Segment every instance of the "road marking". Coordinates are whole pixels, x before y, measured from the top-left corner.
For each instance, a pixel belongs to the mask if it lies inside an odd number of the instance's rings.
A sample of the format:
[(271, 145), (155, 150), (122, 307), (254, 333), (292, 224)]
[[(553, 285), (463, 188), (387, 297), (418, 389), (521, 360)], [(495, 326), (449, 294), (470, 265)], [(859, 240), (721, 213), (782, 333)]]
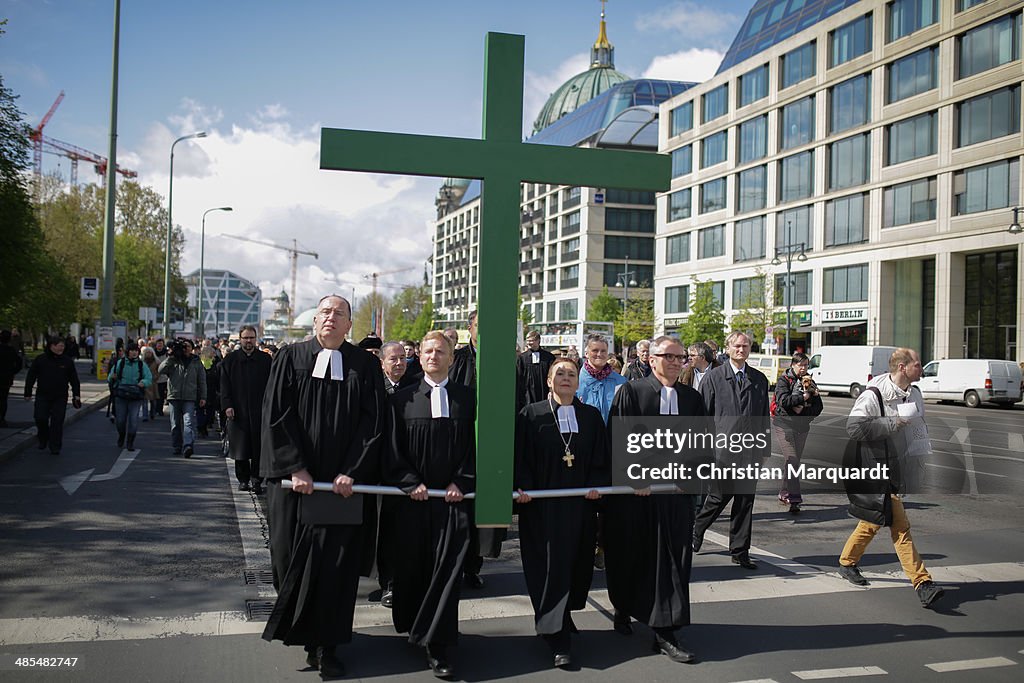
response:
[(94, 469), (89, 469), (60, 479), (59, 482), (69, 496), (74, 494), (77, 490), (89, 477), (93, 473)]
[(778, 683), (773, 679), (750, 679), (752, 680), (741, 681), (735, 683)]
[(1011, 432), (1008, 432), (1008, 449), (1014, 451), (1021, 453), (1024, 453), (1024, 434)]
[(966, 466), (966, 471), (968, 475), (969, 489), (969, 493), (973, 495), (978, 495), (978, 490), (976, 476), (974, 471), (975, 465), (970, 448), (970, 443), (969, 439), (970, 431), (966, 426), (956, 429), (952, 436), (952, 440), (961, 443), (965, 449), (963, 455)]
[(853, 667), (799, 671), (792, 672), (794, 675), (803, 680), (817, 680), (830, 678), (853, 677), (880, 675), (889, 673), (882, 668), (875, 666), (867, 666), (865, 667)]
[[(268, 569), (272, 568), (269, 546), (268, 528), (262, 513), (262, 509), (255, 495), (250, 492), (237, 490), (237, 484), (234, 472), (234, 459), (225, 458), (229, 483), (242, 545), (245, 569)], [(269, 598), (277, 597), (274, 587), (261, 584), (258, 587), (258, 597)]]
[(124, 448), (109, 471), (103, 474), (93, 475), (95, 468), (88, 469), (75, 474), (64, 477), (58, 481), (69, 495), (73, 495), (86, 481), (109, 481), (114, 480), (122, 476), (141, 450), (129, 451)]
[(926, 664), (925, 666), (933, 671), (942, 673), (947, 672), (991, 668), (1016, 665), (1016, 662), (1004, 657), (993, 657), (987, 658), (967, 660), (963, 660)]
[(923, 463), (927, 466), (931, 467), (977, 474), (1002, 478), (1009, 478), (1008, 475), (1004, 475), (985, 472), (977, 470), (969, 469), (962, 467), (946, 466), (933, 463)]

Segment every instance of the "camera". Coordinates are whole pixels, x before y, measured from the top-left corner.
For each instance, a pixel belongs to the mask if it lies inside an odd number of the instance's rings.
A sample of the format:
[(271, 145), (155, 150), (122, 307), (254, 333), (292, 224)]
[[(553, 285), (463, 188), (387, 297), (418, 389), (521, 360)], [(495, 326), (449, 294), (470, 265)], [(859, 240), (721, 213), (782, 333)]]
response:
[(173, 357), (180, 362), (185, 361), (191, 354), (189, 346), (185, 340), (177, 339), (171, 343), (170, 352)]

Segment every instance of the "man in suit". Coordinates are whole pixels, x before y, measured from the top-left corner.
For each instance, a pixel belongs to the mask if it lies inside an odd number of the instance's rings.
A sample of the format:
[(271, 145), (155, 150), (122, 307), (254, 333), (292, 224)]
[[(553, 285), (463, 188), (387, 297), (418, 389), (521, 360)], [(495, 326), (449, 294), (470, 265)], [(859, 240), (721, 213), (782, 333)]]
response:
[[(715, 418), (716, 430), (729, 431), (745, 426), (751, 431), (759, 426), (760, 420), (736, 421), (740, 418), (763, 418), (763, 427), (767, 429), (769, 417), (768, 381), (764, 374), (746, 363), (751, 347), (750, 339), (743, 332), (732, 332), (726, 340), (727, 362), (707, 372), (699, 387), (708, 413)], [(755, 497), (753, 489), (739, 491), (732, 488), (734, 484), (714, 481), (709, 494), (696, 518), (693, 535), (693, 552), (699, 552), (706, 531), (732, 499), (729, 548), (733, 563), (750, 570), (758, 569), (749, 556), (751, 542), (752, 514)], [(747, 452), (747, 459), (759, 466), (761, 453)]]
[(698, 342), (688, 347), (687, 352), (689, 363), (683, 371), (680, 377), (680, 383), (691, 387), (696, 391), (700, 391), (700, 385), (710, 368), (718, 367), (721, 365), (717, 360), (711, 348), (703, 342)]

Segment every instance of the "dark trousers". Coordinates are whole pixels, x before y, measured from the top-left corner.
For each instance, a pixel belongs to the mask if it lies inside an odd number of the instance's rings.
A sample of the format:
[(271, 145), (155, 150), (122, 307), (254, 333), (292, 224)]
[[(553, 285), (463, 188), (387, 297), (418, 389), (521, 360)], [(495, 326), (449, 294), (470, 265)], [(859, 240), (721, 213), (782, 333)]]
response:
[(731, 499), (733, 503), (731, 511), (729, 550), (732, 555), (736, 556), (748, 553), (751, 544), (752, 524), (752, 514), (755, 498), (754, 494), (724, 494), (714, 486), (696, 517), (694, 528), (694, 536), (702, 537), (722, 512)]
[(51, 399), (37, 395), (35, 399), (34, 414), (37, 430), (37, 437), (41, 447), (49, 446), (50, 451), (55, 454), (60, 452), (63, 439), (63, 427), (67, 404), (67, 398)]
[(376, 545), (376, 554), (378, 581), (379, 586), (383, 589), (389, 589), (394, 580), (396, 559), (397, 533), (397, 498), (390, 496), (378, 496), (379, 500), (378, 523)]
[(249, 482), (262, 484), (263, 479), (258, 476), (258, 463), (254, 466), (251, 460), (235, 460), (235, 470), (236, 478), (239, 483), (244, 483)]
[(5, 422), (8, 404), (8, 400), (11, 386), (6, 379), (0, 377), (0, 423)]

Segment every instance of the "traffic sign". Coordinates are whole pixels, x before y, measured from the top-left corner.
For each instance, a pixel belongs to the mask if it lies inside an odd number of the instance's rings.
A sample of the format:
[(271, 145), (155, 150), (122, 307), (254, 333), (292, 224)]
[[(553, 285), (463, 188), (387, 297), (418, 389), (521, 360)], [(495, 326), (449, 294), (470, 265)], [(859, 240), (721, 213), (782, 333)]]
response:
[(80, 298), (83, 300), (97, 300), (99, 297), (99, 279), (95, 277), (83, 277), (81, 280), (81, 289)]

